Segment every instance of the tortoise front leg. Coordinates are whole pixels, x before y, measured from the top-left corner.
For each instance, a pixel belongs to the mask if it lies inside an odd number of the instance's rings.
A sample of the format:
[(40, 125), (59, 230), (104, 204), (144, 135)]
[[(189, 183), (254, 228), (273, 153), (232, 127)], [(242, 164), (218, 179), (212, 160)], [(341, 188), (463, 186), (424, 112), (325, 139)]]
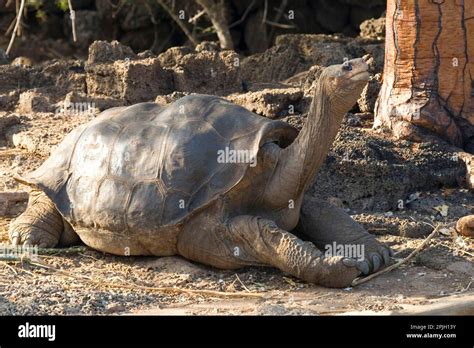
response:
[(42, 191), (34, 190), (30, 192), (27, 210), (10, 223), (9, 230), (9, 238), (13, 245), (36, 245), (40, 247), (71, 246), (78, 243), (80, 239), (68, 222), (65, 221), (51, 200)]
[(185, 229), (178, 239), (178, 250), (181, 255), (192, 260), (220, 268), (233, 269), (249, 265), (272, 266), (303, 280), (325, 286), (332, 287), (347, 287), (360, 273), (354, 260), (340, 257), (325, 257), (311, 242), (305, 242), (294, 235), (281, 229), (272, 221), (253, 216), (244, 215), (233, 218), (227, 225), (214, 225), (213, 229), (196, 230), (197, 224), (191, 224), (193, 228)]
[(294, 232), (294, 233), (302, 238), (313, 242), (316, 246), (322, 250), (326, 250), (326, 247), (333, 245), (333, 242), (340, 245), (348, 245), (352, 246), (363, 245), (364, 249), (364, 260), (356, 264), (363, 274), (368, 274), (374, 272), (390, 263), (390, 258), (393, 254), (392, 250), (383, 244), (377, 241), (375, 237), (369, 233), (359, 224), (355, 221), (342, 209), (333, 206), (327, 202), (313, 197), (305, 196), (301, 211), (299, 223)]

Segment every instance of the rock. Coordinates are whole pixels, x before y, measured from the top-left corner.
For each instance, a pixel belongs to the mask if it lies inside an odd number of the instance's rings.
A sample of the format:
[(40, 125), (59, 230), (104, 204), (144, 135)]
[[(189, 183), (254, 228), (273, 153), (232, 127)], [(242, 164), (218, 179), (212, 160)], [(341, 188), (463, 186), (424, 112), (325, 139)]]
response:
[(33, 65), (33, 63), (31, 59), (27, 57), (21, 56), (17, 57), (11, 62), (12, 67), (13, 66), (18, 66), (29, 67)]
[[(299, 111), (302, 114), (307, 113), (311, 104), (314, 92), (315, 85), (319, 79), (319, 77), (324, 69), (325, 68), (321, 66), (315, 65), (308, 70), (297, 74), (283, 81), (284, 84), (289, 84), (293, 86), (299, 87), (303, 92), (303, 96), (297, 104), (295, 110)], [(286, 120), (297, 128), (301, 130), (302, 124), (298, 117), (288, 116), (290, 117)]]
[(70, 61), (66, 60), (55, 60), (57, 61), (48, 62), (43, 65), (40, 74), (47, 82), (49, 86), (53, 85), (54, 92), (62, 96), (67, 92), (71, 92), (86, 93), (86, 76), (84, 68), (84, 62), (79, 60)]
[[(366, 8), (361, 6), (352, 6), (350, 12), (350, 19), (351, 27), (357, 30), (357, 33), (360, 34), (360, 27), (363, 22), (375, 18), (379, 18), (384, 11), (386, 7), (385, 3), (384, 5), (380, 6), (375, 6), (370, 8)], [(381, 39), (384, 39), (384, 36), (381, 36)], [(373, 38), (378, 38), (376, 37), (370, 37)]]
[[(308, 70), (304, 71), (292, 76), (285, 80), (281, 82), (285, 84), (290, 84), (294, 86), (303, 87), (311, 73), (311, 69), (315, 68), (323, 70), (325, 68), (317, 66), (315, 66)], [(312, 82), (312, 80), (310, 84), (311, 86)]]
[(471, 153), (465, 152), (459, 152), (453, 159), (459, 158), (465, 165), (466, 169), (466, 175), (464, 179), (459, 183), (463, 186), (467, 187), (470, 191), (474, 191), (474, 157)]
[(377, 19), (370, 19), (366, 20), (360, 24), (360, 36), (364, 38), (373, 39), (383, 40), (385, 37), (385, 16)]
[(380, 73), (370, 77), (370, 79), (368, 83), (363, 90), (357, 102), (358, 105), (361, 112), (366, 112), (373, 113), (375, 108), (375, 104), (381, 87), (381, 75)]
[(162, 67), (158, 58), (149, 58), (140, 60), (117, 60), (112, 63), (106, 64), (86, 64), (86, 75), (87, 92), (89, 96), (105, 96), (120, 99), (130, 104), (146, 101), (153, 101), (157, 94), (167, 94), (172, 91), (172, 81), (170, 72)]
[(343, 121), (345, 124), (351, 127), (361, 127), (362, 125), (361, 120), (358, 115), (351, 113), (347, 113)]
[(7, 110), (14, 110), (18, 102), (19, 98), (19, 92), (15, 90), (8, 93), (2, 94), (0, 94), (0, 110), (6, 111)]
[(286, 116), (290, 114), (297, 113), (296, 106), (303, 96), (303, 92), (298, 88), (288, 88), (286, 89), (265, 89), (261, 91), (254, 92), (250, 92), (243, 94), (234, 94), (227, 97), (228, 100), (234, 103), (242, 106), (251, 111), (263, 116), (271, 118)]
[[(342, 37), (336, 35), (286, 34), (277, 37), (275, 45), (262, 53), (253, 55), (243, 59), (241, 67), (242, 69), (242, 77), (245, 82), (259, 82), (282, 81), (299, 73), (308, 70), (314, 65), (325, 66), (342, 63), (345, 58), (352, 58), (361, 57), (369, 52), (377, 62), (382, 61), (381, 66), (383, 66), (383, 48), (377, 51), (376, 46), (383, 46), (383, 44), (374, 44), (373, 41), (368, 41), (364, 39), (353, 39)], [(378, 55), (382, 55), (381, 59)]]
[(136, 59), (136, 55), (130, 47), (123, 45), (117, 41), (108, 42), (106, 41), (95, 41), (90, 45), (88, 58), (87, 65), (102, 63), (111, 63), (118, 60), (123, 60), (127, 58), (132, 59)]
[(361, 120), (369, 120), (373, 121), (374, 116), (373, 113), (367, 112), (364, 112), (360, 113), (355, 113), (354, 115), (358, 117)]
[(39, 138), (32, 133), (34, 132), (29, 132), (26, 125), (19, 124), (12, 127), (6, 133), (6, 137), (10, 146), (23, 149), (30, 153), (38, 154), (42, 156), (49, 156), (51, 148), (47, 148), (42, 145)]
[(308, 70), (314, 65), (326, 66), (337, 63), (341, 63), (348, 54), (343, 43), (335, 41), (330, 37), (325, 35), (313, 35), (304, 34), (300, 35), (282, 35), (277, 37), (276, 44), (263, 53), (250, 56), (242, 61), (242, 73), (245, 81), (260, 82), (281, 81), (290, 77), (302, 71)]
[(377, 73), (381, 73), (383, 72), (384, 64), (384, 44), (382, 43), (376, 43), (372, 44), (368, 44), (363, 46), (364, 54), (368, 54), (375, 59), (374, 60), (373, 62), (369, 67), (372, 73), (377, 74)]
[(54, 87), (55, 81), (51, 79), (51, 76), (43, 73), (42, 68), (50, 63), (46, 63), (43, 65), (28, 66), (22, 65), (15, 65), (11, 64), (5, 65), (0, 65), (0, 94), (10, 93), (14, 91), (18, 93), (29, 89), (45, 87)]
[(309, 96), (312, 97), (313, 95), (315, 84), (318, 81), (321, 74), (324, 69), (324, 67), (318, 65), (314, 65), (308, 70), (297, 74), (283, 81), (284, 84), (289, 84), (296, 87), (300, 87), (303, 91), (305, 96)]
[[(21, 93), (32, 90), (49, 98), (52, 104), (58, 101), (69, 91), (86, 92), (86, 76), (84, 68), (84, 63), (79, 60), (51, 60), (29, 67), (28, 66), (0, 65), (0, 108), (3, 110), (11, 110), (17, 105)], [(49, 111), (52, 109), (46, 108), (41, 109), (35, 109), (41, 111)], [(31, 104), (24, 112), (31, 108)]]
[(184, 46), (180, 46), (178, 47), (173, 47), (160, 54), (158, 57), (163, 67), (172, 68), (176, 67), (183, 58), (186, 55), (194, 53), (194, 52), (190, 47)]
[(26, 205), (29, 196), (27, 192), (0, 192), (0, 216), (14, 216), (22, 212), (26, 209)]
[(236, 92), (242, 91), (243, 87), (240, 72), (240, 58), (238, 54), (233, 51), (228, 50), (220, 52), (201, 51), (200, 53), (184, 55), (173, 68), (173, 77), (175, 90), (185, 92), (201, 93), (217, 95), (225, 95)]
[[(83, 113), (88, 113), (94, 115), (99, 111), (103, 111), (110, 108), (124, 105), (124, 101), (109, 97), (105, 97), (88, 96), (87, 94), (73, 91), (69, 93), (65, 96), (63, 100), (56, 104), (57, 110), (57, 114), (63, 114), (61, 113), (77, 115), (78, 112)], [(63, 112), (60, 111), (62, 107)]]
[(156, 56), (153, 52), (149, 50), (145, 50), (137, 54), (137, 57), (140, 59), (153, 58), (157, 57)]
[(221, 45), (217, 42), (211, 41), (202, 41), (195, 47), (195, 51), (198, 52), (206, 51), (213, 52), (217, 52), (221, 51), (220, 46)]
[[(140, 59), (136, 55), (132, 55), (130, 49), (117, 43), (110, 44), (102, 42), (95, 42), (90, 49), (89, 60), (86, 66), (87, 78), (87, 91), (89, 95), (112, 97), (122, 99), (129, 103), (153, 100), (158, 95), (165, 95), (173, 91), (225, 95), (242, 90), (242, 81), (240, 77), (240, 57), (233, 51), (212, 52), (207, 50), (196, 53), (191, 49), (184, 47), (172, 48), (155, 58)], [(112, 51), (110, 55), (103, 56), (106, 51)]]
[(35, 90), (30, 90), (20, 94), (17, 110), (19, 113), (28, 114), (38, 112), (51, 112), (55, 109), (51, 104), (48, 96), (44, 95), (40, 93)]
[(456, 230), (462, 235), (468, 237), (474, 238), (474, 215), (470, 215), (462, 217), (458, 220), (456, 226)]
[(305, 94), (312, 97), (314, 93), (314, 89), (315, 85), (319, 79), (320, 76), (324, 69), (324, 67), (317, 65), (315, 65), (310, 68), (302, 86)]
[(16, 115), (0, 115), (0, 137), (1, 139), (4, 135), (6, 131), (6, 129), (12, 126), (20, 123), (20, 118)]
[(64, 99), (57, 103), (55, 113), (56, 116), (61, 116), (65, 115), (74, 117), (88, 114), (91, 118), (98, 112), (98, 108), (93, 98), (88, 97), (85, 93), (71, 92), (64, 97)]

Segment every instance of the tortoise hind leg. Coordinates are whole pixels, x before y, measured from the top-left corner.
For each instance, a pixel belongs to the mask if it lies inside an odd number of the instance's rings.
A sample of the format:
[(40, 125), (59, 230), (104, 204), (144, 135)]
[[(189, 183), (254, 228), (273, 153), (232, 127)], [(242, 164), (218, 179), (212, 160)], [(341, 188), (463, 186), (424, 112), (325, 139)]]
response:
[(56, 208), (52, 201), (42, 192), (38, 190), (33, 190), (30, 194), (27, 209), (9, 225), (9, 237), (13, 245), (36, 245), (40, 247), (45, 247), (65, 246), (77, 244), (79, 238), (70, 225), (63, 218)]
[[(285, 272), (309, 282), (331, 287), (347, 287), (360, 272), (356, 269), (354, 260), (344, 259), (340, 257), (324, 257), (320, 251), (311, 243), (305, 242), (288, 232), (281, 229), (272, 221), (258, 217), (245, 215), (232, 218), (227, 225), (215, 223), (191, 224), (178, 237), (178, 250), (179, 254), (189, 259), (220, 268), (233, 269), (249, 265), (270, 266), (276, 267)], [(206, 226), (200, 230), (195, 226)]]

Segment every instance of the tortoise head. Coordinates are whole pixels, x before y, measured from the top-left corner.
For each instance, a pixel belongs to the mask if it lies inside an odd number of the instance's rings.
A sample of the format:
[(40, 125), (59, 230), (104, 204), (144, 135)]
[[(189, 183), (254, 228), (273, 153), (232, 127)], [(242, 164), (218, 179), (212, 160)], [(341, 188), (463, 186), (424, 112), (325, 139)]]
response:
[(365, 57), (345, 61), (343, 64), (328, 66), (322, 73), (320, 77), (319, 83), (323, 93), (328, 96), (332, 106), (346, 113), (356, 102), (369, 79), (369, 74), (368, 69), (372, 59), (367, 54)]

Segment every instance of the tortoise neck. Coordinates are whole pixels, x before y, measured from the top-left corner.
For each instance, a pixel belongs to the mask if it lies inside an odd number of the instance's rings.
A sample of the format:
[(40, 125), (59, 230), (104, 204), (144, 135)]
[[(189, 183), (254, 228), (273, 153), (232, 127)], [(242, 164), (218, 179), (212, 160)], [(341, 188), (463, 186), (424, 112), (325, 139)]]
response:
[(286, 160), (292, 162), (291, 158), (298, 159), (299, 165), (295, 165), (298, 169), (299, 175), (297, 194), (301, 194), (308, 187), (325, 160), (331, 146), (337, 134), (345, 112), (340, 111), (333, 107), (332, 101), (328, 95), (323, 89), (321, 83), (317, 83), (306, 122), (303, 128), (294, 143), (288, 148)]
[(322, 165), (333, 142), (337, 134), (345, 112), (342, 108), (333, 107), (335, 100), (328, 95), (324, 90), (321, 81), (316, 86), (306, 122), (303, 128), (293, 143), (288, 147), (280, 152), (278, 174), (280, 184), (289, 200), (300, 201), (304, 193), (314, 178), (317, 172)]

